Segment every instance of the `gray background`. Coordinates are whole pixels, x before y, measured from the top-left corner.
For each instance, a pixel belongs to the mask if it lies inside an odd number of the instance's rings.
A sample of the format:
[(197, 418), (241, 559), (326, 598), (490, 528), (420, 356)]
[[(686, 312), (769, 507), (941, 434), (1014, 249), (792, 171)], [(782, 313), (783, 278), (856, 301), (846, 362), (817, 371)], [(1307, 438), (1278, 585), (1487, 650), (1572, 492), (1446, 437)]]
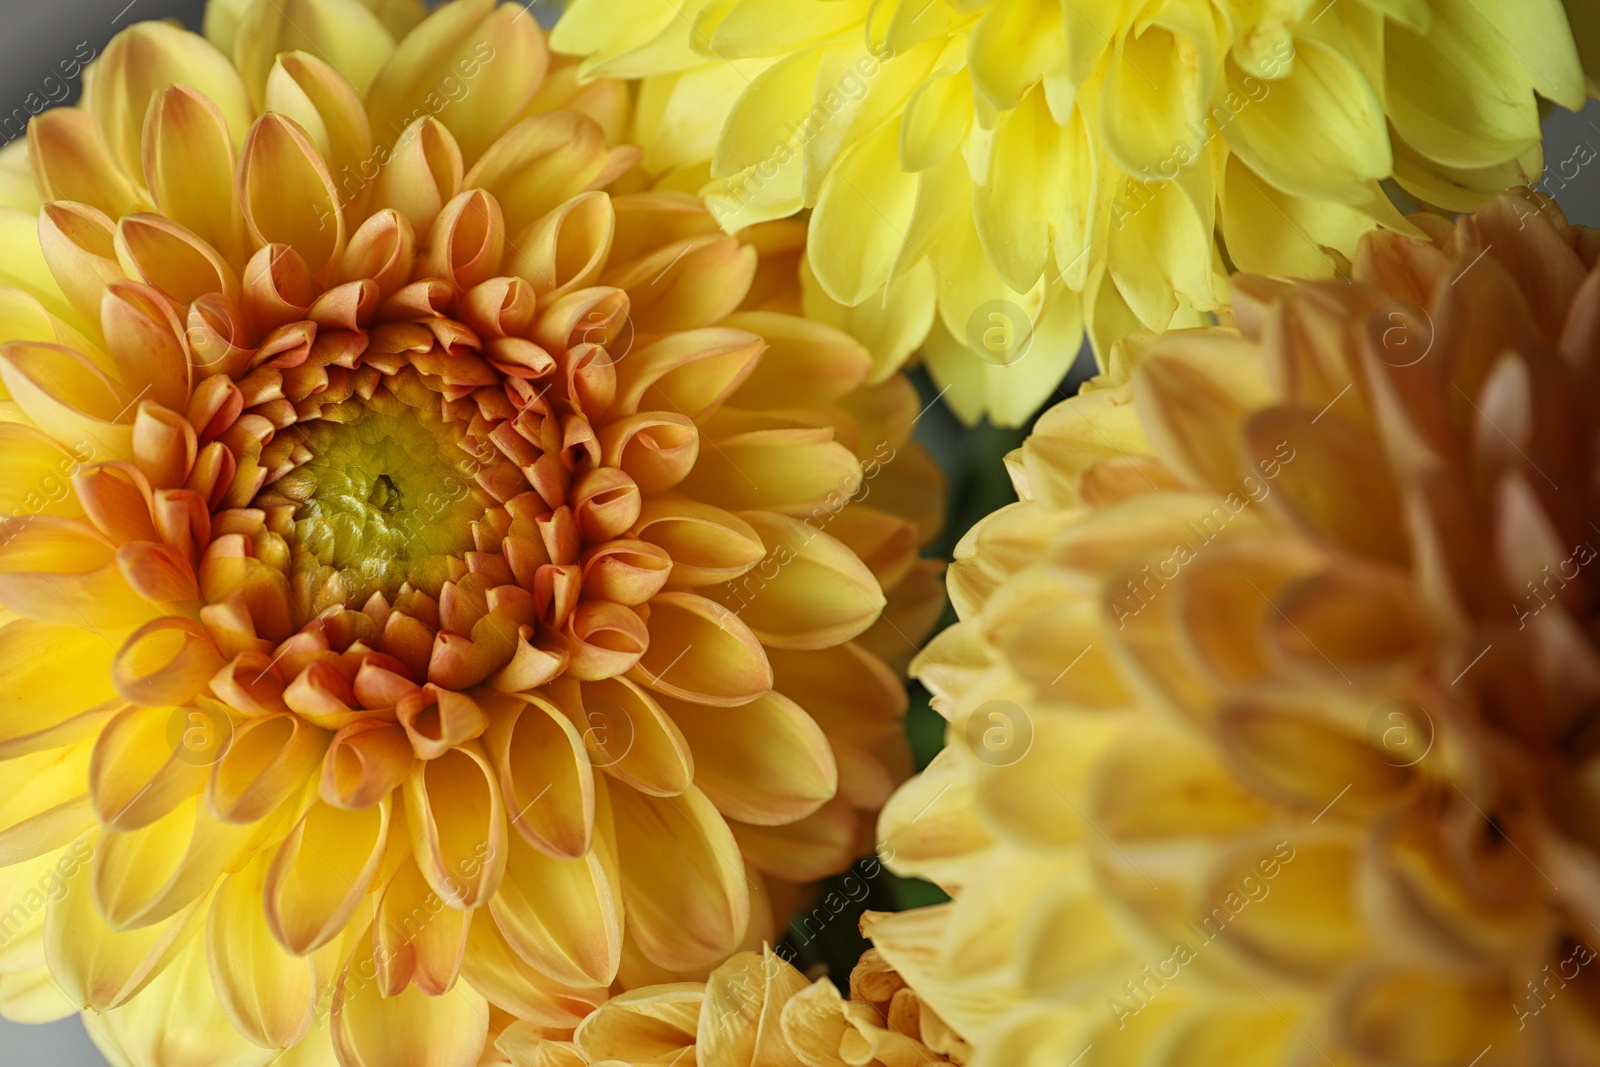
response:
[[(70, 57), (81, 42), (87, 41), (98, 53), (109, 39), (132, 21), (156, 18), (177, 18), (198, 30), (204, 0), (39, 0), (0, 0), (5, 32), (0, 41), (0, 116), (20, 105), (30, 92), (44, 92), (43, 78), (58, 73), (57, 62)], [(23, 1026), (0, 1020), (0, 1063), (12, 1067), (104, 1067), (104, 1061), (88, 1039), (81, 1022), (75, 1018), (44, 1027)], [(1546, 154), (1552, 168), (1569, 159), (1581, 144), (1600, 152), (1600, 102), (1593, 102), (1581, 115), (1557, 110), (1548, 118)], [(1575, 179), (1564, 183), (1558, 176), (1548, 183), (1572, 221), (1600, 227), (1600, 166), (1581, 167)]]

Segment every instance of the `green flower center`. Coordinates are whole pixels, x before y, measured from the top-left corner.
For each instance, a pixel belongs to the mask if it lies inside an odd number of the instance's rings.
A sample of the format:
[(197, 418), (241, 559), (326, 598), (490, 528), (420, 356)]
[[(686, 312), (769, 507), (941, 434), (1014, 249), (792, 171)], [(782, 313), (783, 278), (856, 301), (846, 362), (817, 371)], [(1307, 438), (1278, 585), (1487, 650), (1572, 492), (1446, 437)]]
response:
[(319, 418), (297, 424), (288, 431), (304, 449), (294, 452), (303, 461), (268, 486), (258, 504), (293, 505), (289, 573), (294, 614), (305, 620), (338, 603), (360, 608), (373, 593), (382, 593), (390, 602), (408, 586), (436, 598), (445, 582), (465, 574), (464, 555), (474, 549), (473, 525), (493, 503), (474, 478), (483, 465), (464, 442), (465, 425), (441, 418), (438, 395), (428, 392), (429, 403), (414, 407), (382, 387), (367, 402), (353, 398)]

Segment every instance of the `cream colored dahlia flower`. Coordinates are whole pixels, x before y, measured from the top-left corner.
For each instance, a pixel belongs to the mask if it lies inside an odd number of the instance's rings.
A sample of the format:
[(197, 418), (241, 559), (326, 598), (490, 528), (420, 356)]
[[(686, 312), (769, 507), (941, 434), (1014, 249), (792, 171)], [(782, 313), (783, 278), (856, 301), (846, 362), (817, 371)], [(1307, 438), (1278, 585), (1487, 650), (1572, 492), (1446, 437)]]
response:
[(623, 993), (600, 1007), (571, 1032), (544, 1031), (523, 1021), (511, 1026), (498, 1043), (515, 1067), (637, 1067), (682, 1063), (710, 1067), (923, 1067), (966, 1063), (970, 1050), (875, 952), (866, 952), (851, 974), (851, 998), (845, 1001), (826, 976), (811, 983), (785, 960), (767, 949), (739, 953), (712, 972), (705, 982), (652, 986)]
[(909, 439), (920, 401), (903, 377), (863, 389), (871, 357), (850, 335), (798, 316), (803, 227), (784, 221), (725, 236), (698, 199), (676, 192), (605, 193), (638, 153), (611, 145), (629, 104), (617, 82), (577, 87), (572, 67), (548, 69), (543, 31), (515, 5), (450, 3), (406, 34), (347, 0), (262, 0), (211, 12), (211, 40), (154, 22), (121, 33), (88, 71), (85, 103), (36, 118), (25, 146), (40, 208), (12, 184), (0, 213), (0, 686), (0, 1009), (28, 1018), (80, 1007), (109, 1057), (139, 1067), (273, 1063), (469, 1067), (511, 1019), (569, 1029), (616, 988), (707, 972), (737, 950), (774, 939), (796, 890), (868, 848), (870, 817), (907, 770), (897, 670), (939, 611), (938, 566), (917, 559), (940, 522), (937, 469)]
[(813, 208), (811, 307), (823, 313), (881, 323), (901, 357), (927, 336), (926, 359), (960, 415), (1020, 425), (1062, 380), (1085, 323), (1099, 352), (1131, 329), (1197, 325), (1227, 303), (1226, 268), (1314, 276), (1342, 274), (1360, 236), (1378, 224), (1410, 231), (1378, 185), (1390, 176), (1424, 202), (1469, 211), (1488, 195), (1541, 174), (1539, 97), (1576, 110), (1586, 95), (1581, 54), (1600, 71), (1600, 26), (1588, 0), (1555, 0), (1065, 0), (575, 0), (551, 38), (557, 50), (583, 55), (582, 77), (643, 77), (637, 124), (646, 167), (705, 190), (726, 229)]
[(1362, 241), (1351, 282), (1236, 279), (1238, 326), (1131, 339), (1113, 349), (1109, 372), (1048, 413), (1008, 465), (1023, 501), (991, 516), (959, 546), (949, 585), (962, 622), (933, 640), (913, 667), (950, 721), (951, 747), (886, 806), (879, 830), (899, 869), (945, 885), (955, 903), (876, 919), (867, 930), (886, 959), (976, 1050), (976, 1066), (1260, 1067), (1577, 1067), (1600, 1059), (1600, 785), (1597, 768), (1600, 404), (1600, 233), (1569, 227), (1552, 200), (1525, 192), (1496, 198), (1473, 218), (1416, 218), (1431, 241), (1377, 232)]

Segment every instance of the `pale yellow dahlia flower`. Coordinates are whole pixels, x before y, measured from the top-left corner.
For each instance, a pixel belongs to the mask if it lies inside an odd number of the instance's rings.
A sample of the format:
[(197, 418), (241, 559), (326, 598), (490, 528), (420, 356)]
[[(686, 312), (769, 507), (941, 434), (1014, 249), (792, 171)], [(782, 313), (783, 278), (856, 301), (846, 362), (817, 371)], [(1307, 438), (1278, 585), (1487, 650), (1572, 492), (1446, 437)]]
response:
[(913, 667), (950, 721), (951, 747), (886, 805), (879, 831), (898, 868), (945, 885), (955, 903), (875, 919), (866, 929), (885, 958), (974, 1049), (981, 1067), (1302, 1067), (1579, 1067), (1600, 1062), (1600, 660), (1595, 619), (1600, 597), (1600, 233), (1570, 227), (1551, 199), (1505, 194), (1457, 223), (1418, 217), (1432, 241), (1372, 233), (1356, 253), (1353, 282), (1235, 279), (1237, 330), (1209, 329), (1130, 339), (1113, 349), (1109, 372), (1048, 413), (1008, 465), (1022, 501), (989, 517), (959, 546), (949, 585), (962, 622), (934, 639)]
[(1585, 98), (1584, 58), (1600, 72), (1600, 20), (1589, 1), (1553, 0), (676, 0), (575, 0), (551, 37), (557, 50), (583, 55), (582, 77), (643, 77), (637, 117), (645, 167), (706, 191), (727, 230), (813, 208), (809, 304), (817, 313), (875, 323), (900, 359), (927, 335), (926, 359), (959, 415), (1020, 424), (1062, 380), (1086, 323), (1098, 352), (1131, 329), (1194, 325), (1226, 305), (1226, 268), (1314, 276), (1341, 274), (1361, 235), (1378, 224), (1409, 230), (1377, 183), (1391, 176), (1421, 200), (1459, 211), (1541, 173), (1539, 97), (1576, 110)]
[(615, 989), (676, 976), (701, 977), (735, 951), (775, 939), (797, 884), (840, 870), (870, 842), (870, 817), (908, 768), (897, 670), (939, 612), (938, 566), (917, 558), (941, 520), (937, 469), (909, 439), (920, 401), (903, 377), (865, 389), (869, 352), (846, 333), (797, 316), (804, 228), (782, 221), (726, 237), (698, 199), (675, 192), (604, 193), (638, 153), (610, 143), (629, 106), (619, 83), (577, 87), (572, 68), (548, 70), (543, 32), (519, 7), (461, 0), (402, 35), (349, 0), (261, 0), (210, 18), (211, 40), (154, 22), (122, 32), (88, 71), (84, 106), (41, 114), (25, 143), (33, 193), (7, 179), (0, 223), (0, 839), (0, 1011), (34, 1019), (79, 1007), (108, 1057), (138, 1067), (265, 1063), (469, 1067), (510, 1020), (569, 1029)]
[(505, 1030), (497, 1045), (515, 1067), (641, 1067), (676, 1064), (704, 1067), (923, 1067), (966, 1063), (971, 1051), (874, 951), (867, 952), (852, 971), (850, 1000), (845, 1000), (827, 977), (810, 982), (782, 958), (765, 948), (738, 954), (712, 972), (706, 981), (645, 987), (618, 995), (587, 1017), (573, 1032), (560, 1033), (519, 1022)]

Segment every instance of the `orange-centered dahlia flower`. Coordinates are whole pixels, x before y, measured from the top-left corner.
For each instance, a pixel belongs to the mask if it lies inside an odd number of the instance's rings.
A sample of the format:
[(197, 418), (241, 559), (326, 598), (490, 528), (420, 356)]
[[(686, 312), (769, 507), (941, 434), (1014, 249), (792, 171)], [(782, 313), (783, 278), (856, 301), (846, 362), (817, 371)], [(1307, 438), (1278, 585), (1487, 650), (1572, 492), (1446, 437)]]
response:
[(497, 1044), (516, 1067), (647, 1067), (677, 1063), (714, 1067), (928, 1067), (966, 1063), (970, 1050), (874, 951), (867, 952), (852, 971), (848, 1002), (826, 976), (810, 983), (788, 963), (770, 951), (740, 953), (712, 972), (704, 983), (675, 983), (628, 991), (607, 1002), (570, 1033), (545, 1033), (523, 1021), (512, 1025)]
[(614, 988), (708, 971), (738, 949), (775, 939), (796, 884), (842, 869), (865, 843), (867, 819), (908, 769), (898, 722), (904, 697), (886, 658), (904, 662), (938, 610), (937, 569), (917, 557), (938, 524), (938, 474), (908, 438), (920, 404), (903, 377), (863, 390), (869, 353), (848, 335), (795, 315), (804, 229), (786, 222), (727, 237), (697, 199), (672, 192), (601, 192), (638, 154), (607, 143), (628, 105), (616, 83), (577, 89), (569, 69), (548, 72), (542, 31), (519, 8), (472, 0), (447, 5), (398, 41), (357, 3), (260, 1), (211, 19), (213, 42), (161, 23), (137, 24), (89, 69), (85, 104), (35, 119), (26, 146), (40, 209), (7, 184), (0, 283), (0, 685), (0, 853), (9, 907), (0, 942), (0, 1003), (17, 1016), (48, 1016), (55, 982), (113, 1058), (137, 1065), (264, 1064), (301, 1041), (293, 1062), (470, 1067), (510, 1017), (570, 1029)]
[(1600, 17), (1593, 0), (574, 0), (551, 37), (557, 49), (583, 57), (583, 76), (642, 78), (636, 120), (646, 168), (707, 193), (712, 209), (729, 229), (811, 208), (814, 307), (844, 304), (855, 318), (892, 323), (918, 347), (961, 417), (1022, 425), (1065, 377), (1085, 326), (1101, 355), (1127, 331), (1200, 325), (1228, 304), (1228, 271), (1342, 276), (1362, 234), (1380, 225), (1409, 230), (1378, 184), (1390, 177), (1426, 203), (1461, 211), (1541, 174), (1540, 97), (1576, 111), (1600, 84)]
[(868, 930), (885, 958), (974, 1048), (981, 1067), (1140, 1064), (1155, 1066), (1572, 1067), (1600, 1062), (1600, 658), (1595, 627), (1600, 596), (1600, 233), (1569, 227), (1552, 200), (1526, 193), (1498, 197), (1473, 218), (1414, 218), (1432, 241), (1376, 233), (1362, 242), (1351, 283), (1234, 279), (1238, 327), (1131, 339), (1113, 350), (1110, 372), (1046, 415), (1009, 466), (1023, 501), (990, 517), (959, 547), (949, 587), (963, 621), (934, 640), (915, 666), (950, 720), (951, 748), (888, 804), (879, 829), (899, 868), (940, 881), (955, 903), (876, 919)]

